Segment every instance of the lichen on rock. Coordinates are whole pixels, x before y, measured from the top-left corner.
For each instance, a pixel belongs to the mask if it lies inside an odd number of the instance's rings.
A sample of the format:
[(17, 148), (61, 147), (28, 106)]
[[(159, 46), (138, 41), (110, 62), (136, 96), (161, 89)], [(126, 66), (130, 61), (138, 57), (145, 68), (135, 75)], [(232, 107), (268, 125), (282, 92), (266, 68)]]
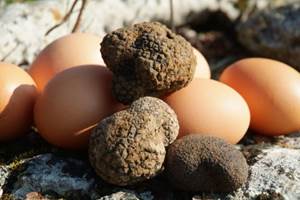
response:
[(136, 193), (136, 192), (128, 190), (123, 190), (116, 192), (112, 194), (99, 198), (98, 200), (132, 200), (154, 200), (154, 198), (151, 192)]
[(93, 172), (89, 166), (83, 161), (71, 158), (65, 158), (49, 153), (39, 155), (24, 161), (22, 169), (18, 173), (14, 175), (15, 179), (10, 189), (10, 194), (16, 199), (25, 199), (26, 195), (31, 192), (37, 192), (43, 194), (55, 194), (59, 197), (72, 198), (97, 198), (97, 193), (95, 192), (96, 182)]
[[(241, 197), (253, 199), (260, 197), (266, 196), (267, 197), (278, 196), (282, 199), (300, 199), (300, 149), (291, 149), (274, 146), (265, 149), (261, 149), (261, 153), (256, 156), (256, 160), (249, 169), (250, 173), (247, 184), (235, 193), (230, 199), (239, 199), (236, 197)], [(253, 146), (253, 148), (260, 148), (257, 146)]]

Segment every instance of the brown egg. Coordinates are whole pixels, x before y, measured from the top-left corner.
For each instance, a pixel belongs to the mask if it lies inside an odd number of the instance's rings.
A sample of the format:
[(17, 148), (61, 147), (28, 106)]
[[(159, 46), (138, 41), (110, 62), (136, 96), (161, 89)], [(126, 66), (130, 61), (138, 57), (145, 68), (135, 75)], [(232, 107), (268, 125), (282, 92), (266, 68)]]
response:
[(210, 79), (211, 77), (210, 67), (209, 67), (208, 63), (205, 58), (197, 49), (193, 48), (194, 53), (196, 57), (196, 68), (194, 76), (194, 78), (206, 78)]
[(22, 69), (15, 65), (6, 63), (0, 62), (0, 125), (0, 141), (3, 141), (17, 138), (18, 137), (27, 133), (32, 123), (33, 117), (33, 107), (36, 99), (37, 93), (36, 86), (34, 82), (30, 76)]
[(87, 146), (91, 129), (101, 120), (118, 110), (122, 109), (122, 106), (114, 100), (111, 94), (111, 84), (112, 74), (107, 68), (97, 65), (90, 65), (88, 66), (82, 66), (71, 68), (60, 73), (50, 80), (40, 97), (37, 100), (34, 111), (34, 119), (38, 130), (42, 137), (50, 143), (59, 147), (73, 149), (81, 149)]
[(250, 120), (250, 114), (249, 109), (245, 101), (236, 91), (224, 84), (210, 79), (198, 79), (196, 78), (186, 87), (172, 94), (164, 99), (175, 111), (179, 120), (180, 128), (179, 138), (185, 135), (197, 133), (197, 134), (213, 136), (223, 139), (230, 143), (235, 144), (244, 136), (248, 128)]
[(29, 69), (29, 74), (32, 76), (36, 83), (39, 91), (42, 91), (45, 86), (50, 79), (56, 74), (64, 70), (75, 66), (84, 65), (95, 64), (104, 65), (100, 52), (100, 46), (101, 38), (90, 34), (84, 33), (74, 33), (60, 38), (54, 41), (45, 48), (37, 57), (32, 64)]
[(232, 87), (240, 93), (248, 103), (251, 114), (251, 122), (250, 127), (260, 133), (268, 135), (277, 135), (289, 133), (295, 131), (300, 130), (300, 76), (297, 71), (284, 63), (269, 59), (261, 58), (248, 58), (236, 62), (227, 68), (221, 75), (220, 80)]

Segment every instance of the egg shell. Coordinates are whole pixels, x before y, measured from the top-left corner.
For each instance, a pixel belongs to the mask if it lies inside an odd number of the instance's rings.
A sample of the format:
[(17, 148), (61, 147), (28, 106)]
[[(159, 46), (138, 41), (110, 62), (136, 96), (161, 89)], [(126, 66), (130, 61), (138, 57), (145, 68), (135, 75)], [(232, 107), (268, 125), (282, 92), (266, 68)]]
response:
[(33, 108), (37, 95), (36, 85), (30, 75), (22, 69), (15, 65), (6, 63), (0, 62), (0, 125), (0, 141), (4, 141), (14, 139), (27, 133), (32, 124), (33, 118)]
[(230, 143), (235, 144), (244, 136), (248, 128), (250, 120), (250, 113), (246, 102), (235, 90), (220, 82), (209, 79), (198, 79), (196, 78), (186, 87), (172, 94), (164, 99), (174, 110), (178, 118), (180, 126), (179, 138), (185, 135), (192, 134), (208, 135), (221, 138)]
[(251, 122), (250, 127), (257, 132), (267, 135), (277, 135), (286, 134), (295, 131), (300, 130), (300, 77), (298, 72), (291, 67), (281, 62), (264, 58), (247, 58), (236, 62), (229, 66), (221, 75), (220, 80), (238, 91), (244, 98), (247, 102), (249, 106), (251, 114)]
[(197, 49), (193, 48), (193, 51), (196, 57), (196, 66), (195, 71), (194, 78), (205, 78), (210, 79), (211, 77), (211, 73), (209, 65), (206, 59), (205, 58)]
[(36, 83), (39, 91), (42, 91), (45, 86), (50, 79), (57, 73), (69, 68), (81, 65), (85, 65), (94, 64), (104, 65), (100, 52), (100, 46), (101, 38), (91, 34), (83, 33), (76, 33), (67, 35), (57, 39), (51, 43), (44, 49), (40, 53), (34, 61), (28, 70), (30, 75), (32, 76)]
[(37, 128), (42, 137), (50, 143), (59, 147), (70, 149), (84, 149), (87, 145), (91, 129), (100, 121), (105, 117), (123, 108), (121, 104), (117, 103), (113, 98), (111, 92), (111, 87), (112, 73), (105, 67), (97, 65), (91, 65), (87, 66), (82, 66), (71, 68), (60, 73), (50, 80), (42, 94), (37, 100), (34, 112), (34, 119)]

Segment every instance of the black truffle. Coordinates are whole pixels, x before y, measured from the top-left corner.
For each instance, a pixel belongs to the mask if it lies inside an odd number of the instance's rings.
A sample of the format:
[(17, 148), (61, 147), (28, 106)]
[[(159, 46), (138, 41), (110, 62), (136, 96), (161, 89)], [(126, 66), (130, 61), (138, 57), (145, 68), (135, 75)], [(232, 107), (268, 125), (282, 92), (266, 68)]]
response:
[(148, 113), (154, 116), (157, 121), (156, 123), (158, 126), (156, 127), (159, 131), (162, 136), (163, 140), (165, 146), (169, 146), (169, 144), (173, 143), (177, 137), (179, 132), (179, 125), (176, 114), (169, 106), (169, 105), (162, 101), (156, 98), (150, 97), (144, 97), (135, 101), (131, 104), (130, 109), (131, 113)]
[(113, 73), (113, 93), (117, 100), (125, 104), (130, 103), (140, 97), (149, 96), (159, 97), (166, 94), (180, 89), (184, 87), (192, 80), (196, 64), (196, 59), (191, 45), (182, 37), (174, 33), (165, 26), (157, 22), (144, 22), (128, 27), (119, 29), (105, 36), (101, 44), (101, 54), (107, 66)]
[(227, 143), (221, 139), (212, 137), (200, 136), (195, 134), (186, 136), (174, 142), (169, 148), (167, 152), (167, 164), (166, 169), (169, 181), (175, 187), (181, 190), (197, 192), (231, 192), (242, 186), (246, 182), (248, 175), (248, 165), (242, 153), (236, 149), (233, 145)]
[(178, 134), (179, 128), (178, 122), (175, 114), (173, 115), (170, 107), (161, 100), (153, 97), (144, 97), (133, 103), (132, 107), (116, 113), (100, 122), (97, 127), (93, 130), (90, 138), (89, 151), (89, 156), (90, 162), (98, 175), (106, 181), (112, 184), (123, 186), (130, 185), (146, 180), (156, 175), (161, 172), (166, 153), (165, 146), (171, 140), (166, 138), (176, 138)]

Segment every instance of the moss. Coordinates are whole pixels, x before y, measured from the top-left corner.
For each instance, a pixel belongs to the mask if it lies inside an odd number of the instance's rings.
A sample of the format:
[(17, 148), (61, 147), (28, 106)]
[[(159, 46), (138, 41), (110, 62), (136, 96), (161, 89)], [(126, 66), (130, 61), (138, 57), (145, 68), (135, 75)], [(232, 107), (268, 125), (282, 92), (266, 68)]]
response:
[(12, 162), (8, 165), (8, 169), (12, 171), (14, 171), (19, 170), (20, 166), (24, 163), (26, 158), (28, 158), (32, 157), (37, 154), (36, 153), (35, 150), (31, 150), (27, 152), (25, 152), (23, 153), (18, 155), (15, 157), (14, 158)]
[(2, 194), (2, 195), (0, 199), (1, 200), (15, 200), (15, 197), (14, 199), (13, 195), (6, 193)]
[(13, 183), (15, 182), (19, 173), (23, 171), (26, 167), (25, 163), (26, 159), (32, 158), (34, 156), (40, 154), (41, 150), (42, 149), (33, 149), (19, 154), (12, 158), (7, 167), (10, 172), (10, 174), (6, 181), (4, 186), (2, 188), (4, 192), (4, 196), (2, 196), (1, 200), (4, 198), (7, 199), (13, 199), (13, 197), (8, 193), (11, 192), (11, 191)]
[(6, 5), (7, 4), (18, 3), (29, 2), (33, 2), (38, 0), (5, 0)]

